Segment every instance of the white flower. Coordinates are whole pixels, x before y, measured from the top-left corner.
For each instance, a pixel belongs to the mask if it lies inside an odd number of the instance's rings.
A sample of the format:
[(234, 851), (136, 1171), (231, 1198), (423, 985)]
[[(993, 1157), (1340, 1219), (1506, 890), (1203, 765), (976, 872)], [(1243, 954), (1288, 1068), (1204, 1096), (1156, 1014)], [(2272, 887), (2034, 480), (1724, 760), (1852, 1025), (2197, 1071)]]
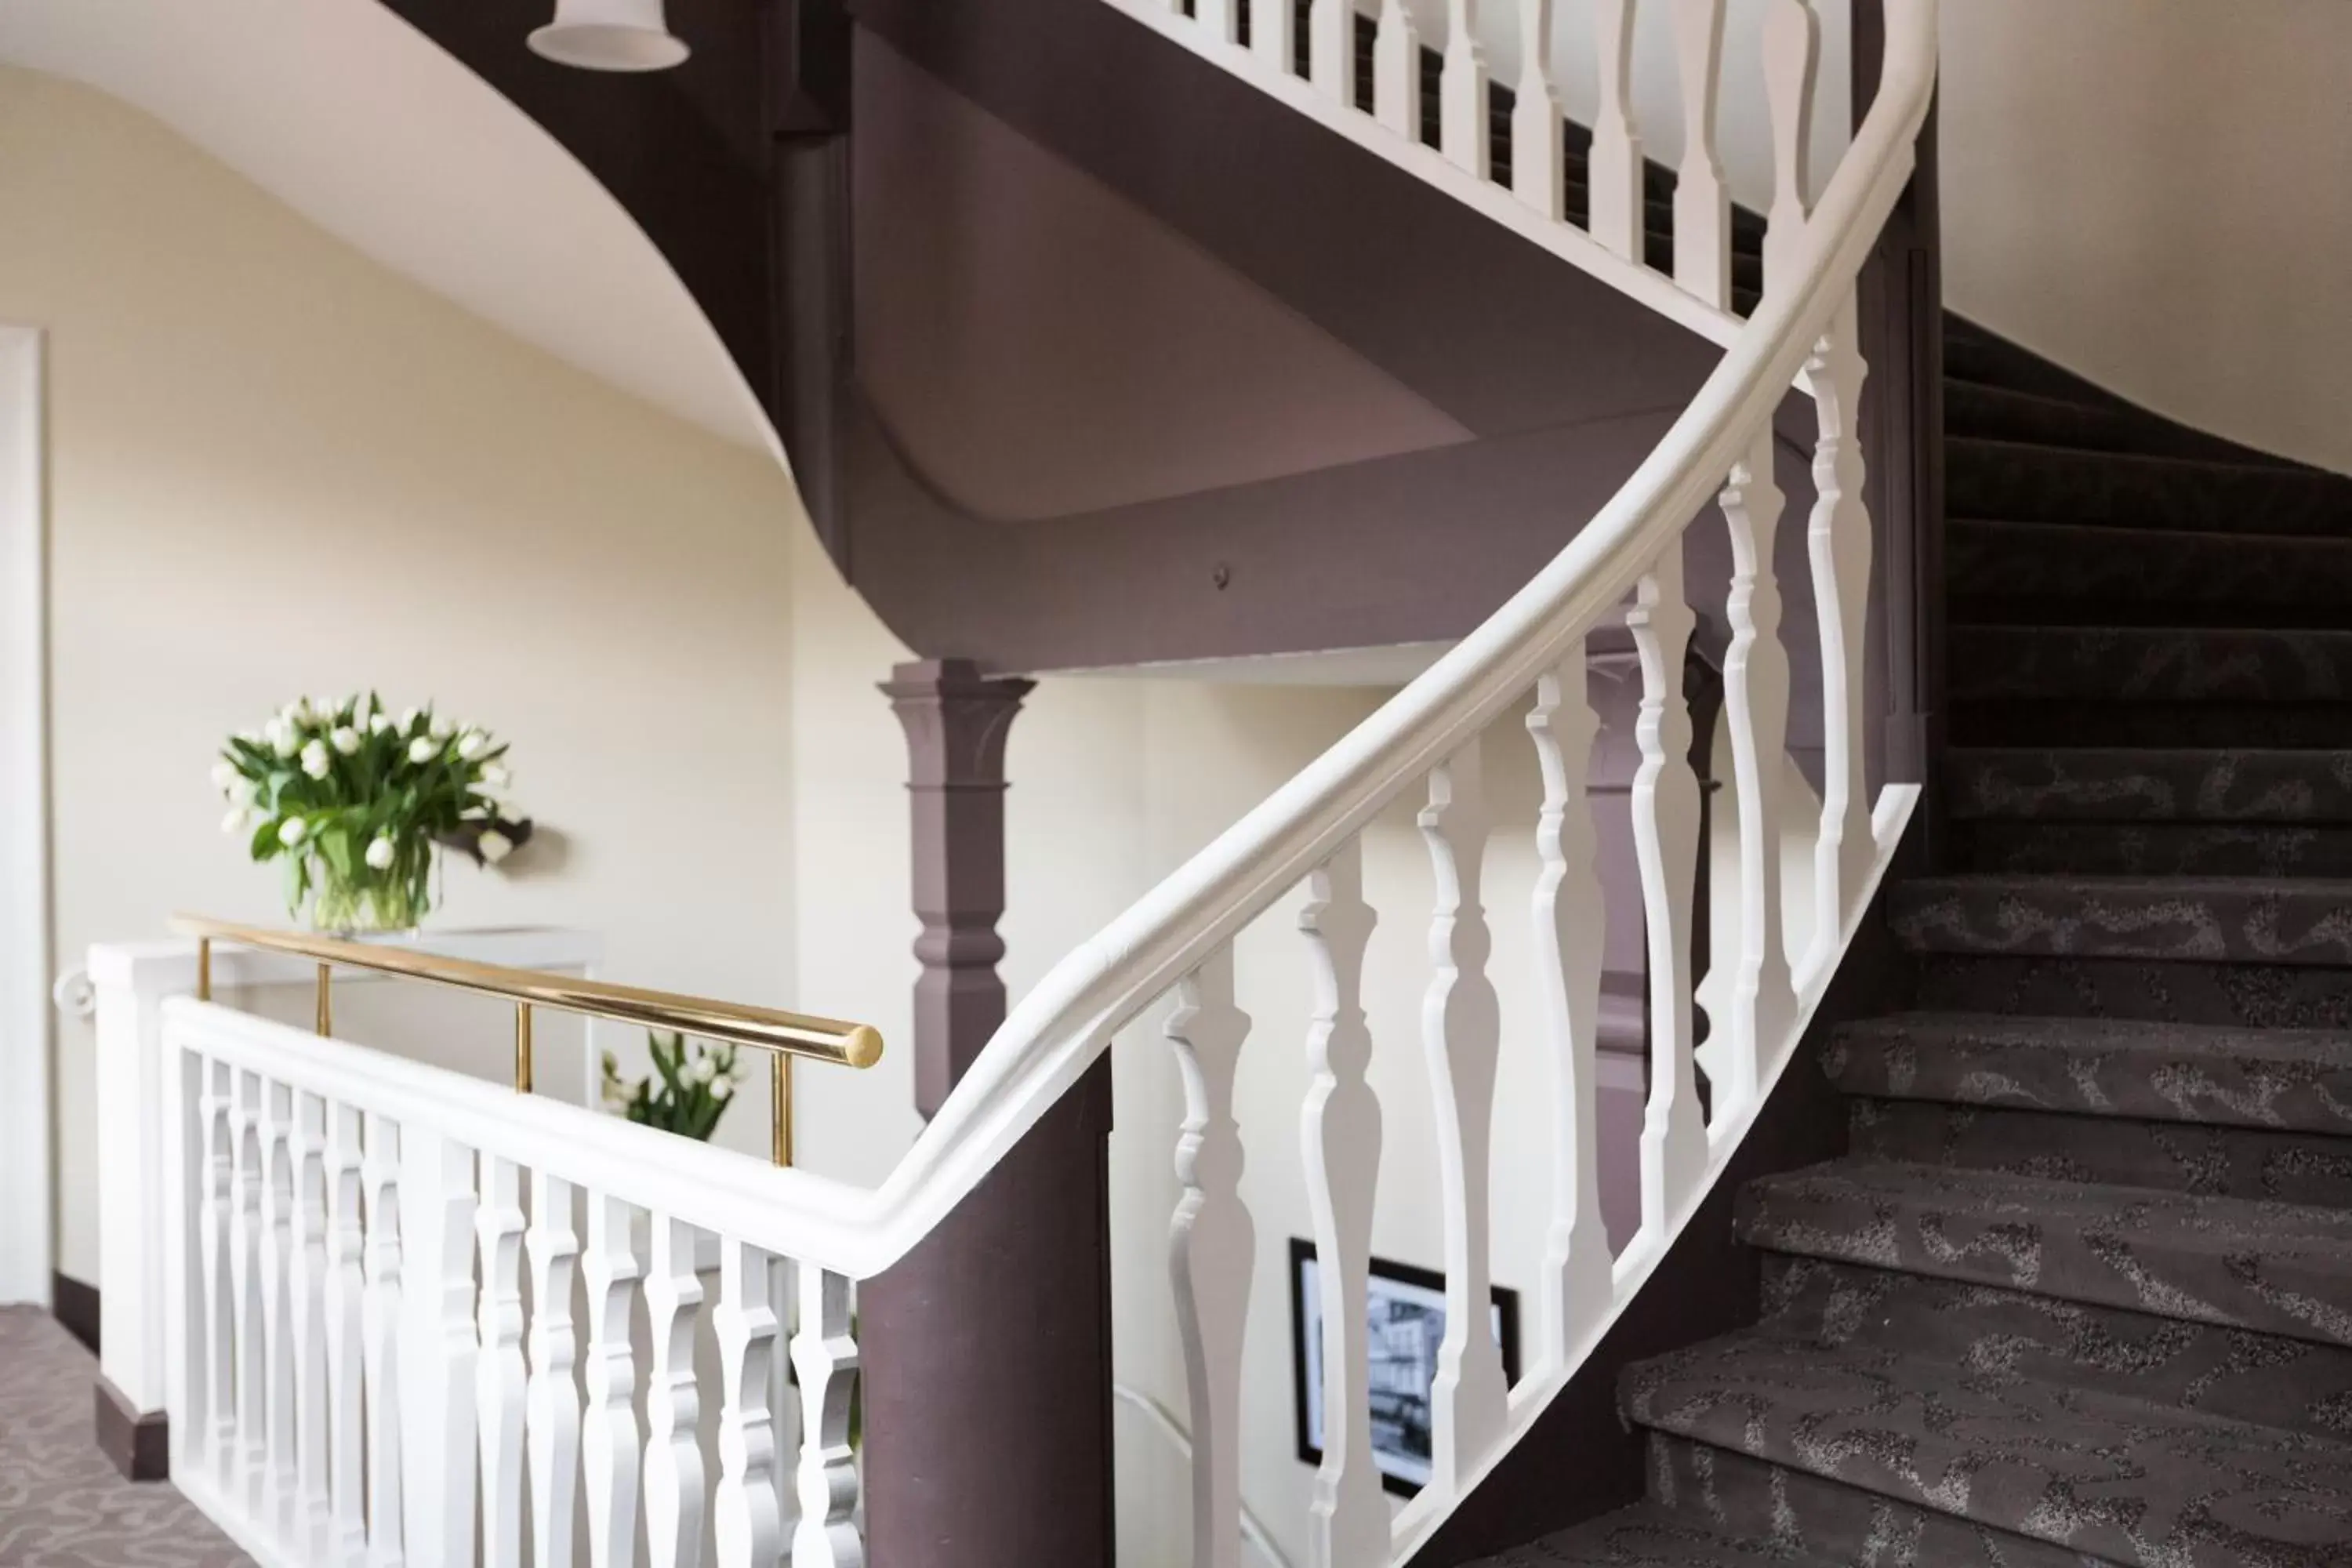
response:
[(510, 771), (501, 763), (492, 763), (480, 769), (479, 784), (486, 787), (479, 793), (485, 793), (504, 788), (510, 781)]
[(364, 856), (366, 865), (379, 871), (390, 868), (395, 857), (395, 847), (391, 837), (380, 835), (369, 844)]
[(421, 709), (412, 706), (404, 710), (398, 721), (401, 731), (406, 733), (415, 730), (422, 715)]
[(308, 699), (298, 698), (283, 706), (278, 716), (284, 724), (289, 727), (301, 723), (309, 718)]
[(261, 732), (249, 728), (241, 730), (236, 732), (236, 738), (247, 744), (257, 746), (262, 744), (264, 738)]
[(713, 1079), (711, 1087), (715, 1098), (723, 1100), (730, 1097), (734, 1091), (735, 1086), (733, 1079), (730, 1075), (720, 1074)]
[(331, 762), (325, 744), (320, 740), (312, 739), (301, 748), (300, 763), (303, 772), (314, 779), (324, 780), (331, 770)]
[(488, 747), (488, 738), (479, 731), (469, 730), (461, 736), (457, 743), (457, 754), (461, 760), (471, 762), (478, 757)]
[(431, 717), (428, 731), (434, 738), (446, 740), (453, 731), (454, 726), (445, 716), (436, 713)]
[(688, 1066), (686, 1076), (690, 1083), (706, 1084), (711, 1082), (716, 1075), (716, 1061), (709, 1054), (698, 1054)]
[(289, 848), (300, 845), (307, 834), (307, 821), (299, 816), (288, 817), (280, 826), (278, 836), (281, 844)]
[(513, 851), (514, 844), (506, 836), (493, 828), (483, 832), (478, 842), (478, 850), (488, 864), (495, 865), (500, 862)]
[(229, 787), (227, 797), (232, 805), (241, 808), (252, 806), (257, 797), (257, 789), (252, 781), (241, 777), (235, 780)]
[(244, 831), (247, 823), (247, 813), (240, 806), (229, 811), (222, 820), (221, 832), (233, 835)]
[(394, 721), (390, 716), (381, 711), (377, 711), (370, 717), (368, 726), (370, 733), (374, 734), (385, 733), (394, 728)]
[(266, 737), (273, 752), (281, 758), (291, 756), (296, 749), (296, 738), (292, 725), (282, 717), (271, 720), (266, 729)]
[(350, 726), (338, 727), (332, 733), (331, 742), (335, 750), (341, 754), (347, 756), (356, 753), (360, 748), (361, 741), (358, 731)]
[(235, 767), (224, 759), (215, 763), (211, 768), (210, 776), (215, 786), (225, 794), (229, 791), (238, 775)]
[(440, 750), (439, 744), (428, 736), (419, 736), (411, 742), (407, 753), (410, 763), (421, 765), (431, 762)]

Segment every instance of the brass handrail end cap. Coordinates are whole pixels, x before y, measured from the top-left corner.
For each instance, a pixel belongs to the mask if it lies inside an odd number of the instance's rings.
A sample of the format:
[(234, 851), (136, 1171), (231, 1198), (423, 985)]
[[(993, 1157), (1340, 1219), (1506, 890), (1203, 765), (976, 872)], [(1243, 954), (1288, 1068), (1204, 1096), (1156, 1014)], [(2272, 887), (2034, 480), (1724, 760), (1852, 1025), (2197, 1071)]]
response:
[(878, 1030), (868, 1025), (857, 1025), (851, 1029), (845, 1042), (845, 1060), (848, 1066), (860, 1069), (874, 1067), (883, 1056), (883, 1039)]

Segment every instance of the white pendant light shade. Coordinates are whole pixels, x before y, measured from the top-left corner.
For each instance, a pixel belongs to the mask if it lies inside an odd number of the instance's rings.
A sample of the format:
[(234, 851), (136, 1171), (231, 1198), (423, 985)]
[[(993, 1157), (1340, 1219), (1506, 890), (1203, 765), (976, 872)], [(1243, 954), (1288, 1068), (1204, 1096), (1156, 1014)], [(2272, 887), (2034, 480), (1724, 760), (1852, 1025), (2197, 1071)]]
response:
[(527, 42), (533, 52), (558, 63), (585, 69), (640, 73), (673, 68), (687, 59), (688, 47), (667, 29), (663, 0), (559, 0), (553, 22), (529, 34)]

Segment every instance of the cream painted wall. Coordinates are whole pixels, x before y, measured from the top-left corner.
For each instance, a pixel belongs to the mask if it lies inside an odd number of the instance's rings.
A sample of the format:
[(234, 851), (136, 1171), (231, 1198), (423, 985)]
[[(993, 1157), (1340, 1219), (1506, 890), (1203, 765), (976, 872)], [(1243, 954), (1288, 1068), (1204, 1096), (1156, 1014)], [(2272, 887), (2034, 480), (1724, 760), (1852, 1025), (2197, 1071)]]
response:
[[(96, 940), (154, 936), (175, 908), (280, 920), (276, 879), (221, 836), (205, 772), (219, 737), (296, 693), (377, 686), (395, 703), (436, 698), (512, 741), (521, 802), (549, 837), (509, 878), (451, 870), (444, 921), (579, 923), (606, 933), (609, 973), (649, 984), (853, 1012), (856, 996), (798, 996), (794, 978), (789, 539), (803, 530), (788, 481), (767, 457), (719, 440), (526, 346), (361, 257), (152, 121), (91, 90), (18, 69), (0, 72), (0, 318), (48, 329), (51, 358), (56, 930), (61, 963)], [(81, 1279), (96, 1272), (90, 1034), (86, 1024), (58, 1026), (59, 1266)], [(730, 1131), (749, 1148), (766, 1137), (747, 1110)]]
[(1942, 8), (1944, 91), (1941, 132), (1947, 298), (1951, 307), (2128, 397), (2190, 424), (2288, 456), (2352, 472), (2352, 8), (2338, 0), (2231, 0), (2231, 5), (2151, 4), (2149, 0), (1953, 0)]

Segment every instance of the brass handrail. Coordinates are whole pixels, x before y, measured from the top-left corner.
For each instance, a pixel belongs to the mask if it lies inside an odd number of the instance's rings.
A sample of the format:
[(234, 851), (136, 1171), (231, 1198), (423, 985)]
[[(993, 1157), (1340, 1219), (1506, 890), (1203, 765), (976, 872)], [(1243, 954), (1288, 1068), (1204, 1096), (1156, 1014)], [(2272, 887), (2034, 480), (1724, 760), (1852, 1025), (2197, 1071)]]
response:
[(881, 1035), (870, 1026), (751, 1005), (481, 963), (379, 944), (251, 926), (185, 913), (173, 918), (173, 929), (198, 940), (197, 994), (210, 1001), (214, 942), (310, 959), (316, 964), (317, 1033), (332, 1034), (329, 984), (333, 967), (339, 965), (415, 979), (507, 1000), (516, 1005), (516, 1089), (530, 1093), (534, 1079), (531, 1009), (539, 1007), (748, 1047), (770, 1053), (773, 1157), (780, 1166), (792, 1163), (791, 1058), (798, 1057), (858, 1068), (872, 1068), (883, 1053)]

